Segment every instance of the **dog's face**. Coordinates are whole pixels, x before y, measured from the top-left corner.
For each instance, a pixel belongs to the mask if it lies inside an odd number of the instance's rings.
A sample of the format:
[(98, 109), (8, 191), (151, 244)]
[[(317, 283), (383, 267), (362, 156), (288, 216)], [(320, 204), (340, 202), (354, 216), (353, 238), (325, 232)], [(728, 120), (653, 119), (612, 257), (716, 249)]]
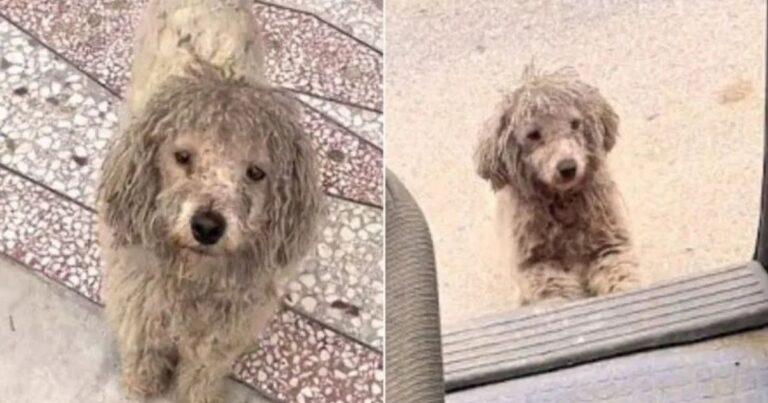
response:
[(257, 239), (265, 222), (264, 206), (269, 194), (271, 177), (274, 173), (265, 141), (248, 141), (221, 133), (212, 132), (204, 133), (187, 132), (170, 137), (160, 146), (157, 161), (160, 178), (160, 188), (157, 198), (157, 208), (164, 212), (160, 215), (168, 242), (183, 252), (206, 255), (232, 254), (250, 247), (250, 240)]
[(592, 140), (589, 136), (589, 132), (584, 130), (584, 116), (575, 106), (563, 108), (559, 113), (532, 113), (530, 118), (524, 120), (512, 128), (512, 135), (510, 139), (514, 144), (508, 147), (507, 153), (514, 152), (519, 153), (523, 163), (530, 172), (535, 176), (534, 180), (538, 181), (554, 191), (566, 191), (577, 187), (590, 174), (589, 170), (594, 168), (593, 164), (588, 163), (593, 156)]
[(174, 79), (161, 88), (144, 109), (118, 137), (104, 163), (99, 197), (103, 212), (102, 219), (111, 226), (117, 245), (142, 244), (164, 255), (182, 255), (206, 259), (225, 259), (232, 257), (263, 267), (280, 267), (291, 264), (306, 253), (312, 240), (321, 209), (321, 194), (315, 158), (308, 137), (300, 127), (291, 100), (271, 89), (225, 78), (212, 68)]
[(594, 87), (587, 85), (570, 75), (554, 73), (547, 75), (531, 77), (498, 106), (497, 112), (486, 125), (475, 153), (478, 174), (491, 182), (494, 190), (510, 184), (520, 191), (534, 192), (543, 189), (548, 193), (559, 193), (577, 191), (587, 185), (595, 172), (602, 167), (602, 161), (614, 145), (618, 130), (618, 117), (607, 102)]

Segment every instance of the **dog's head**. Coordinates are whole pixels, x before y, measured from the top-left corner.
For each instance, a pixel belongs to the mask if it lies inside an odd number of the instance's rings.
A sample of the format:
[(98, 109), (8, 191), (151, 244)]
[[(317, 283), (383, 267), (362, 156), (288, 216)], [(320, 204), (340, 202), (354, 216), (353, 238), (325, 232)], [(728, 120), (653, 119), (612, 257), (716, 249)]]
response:
[(481, 177), (490, 181), (495, 190), (507, 185), (531, 189), (541, 188), (551, 192), (560, 193), (578, 189), (589, 181), (595, 170), (599, 169), (604, 156), (614, 146), (618, 132), (618, 116), (597, 89), (584, 83), (571, 71), (563, 70), (548, 74), (536, 74), (530, 65), (524, 74), (524, 83), (511, 94), (499, 105), (496, 113), (486, 124), (475, 154), (477, 172)]
[(301, 129), (289, 101), (280, 93), (239, 80), (226, 79), (214, 68), (202, 68), (171, 80), (162, 87), (114, 144), (104, 164), (100, 195), (107, 222), (114, 230), (116, 243), (149, 245), (170, 253), (210, 258), (233, 256), (246, 256), (266, 264), (281, 266), (291, 263), (305, 252), (314, 232), (321, 197), (313, 152), (308, 139)]

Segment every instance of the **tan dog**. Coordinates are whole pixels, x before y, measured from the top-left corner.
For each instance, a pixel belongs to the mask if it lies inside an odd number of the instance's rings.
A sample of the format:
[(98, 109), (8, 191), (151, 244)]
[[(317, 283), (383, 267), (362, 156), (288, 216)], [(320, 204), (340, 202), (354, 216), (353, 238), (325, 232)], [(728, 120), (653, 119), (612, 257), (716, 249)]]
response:
[(514, 265), (518, 274), (522, 304), (545, 300), (568, 300), (632, 289), (641, 283), (628, 232), (621, 216), (618, 204), (618, 191), (607, 170), (606, 155), (614, 146), (618, 132), (618, 116), (596, 89), (580, 81), (574, 72), (564, 70), (547, 74), (536, 74), (530, 65), (524, 74), (523, 83), (500, 104), (496, 113), (485, 126), (475, 154), (478, 175), (491, 182), (492, 187), (499, 195), (502, 220), (499, 224), (507, 228), (505, 243), (516, 248)]
[(106, 266), (105, 300), (108, 319), (118, 341), (124, 384), (135, 395), (152, 396), (166, 392), (175, 380), (177, 402), (223, 402), (222, 380), (229, 374), (233, 361), (250, 347), (278, 306), (278, 283), (310, 249), (320, 212), (321, 196), (315, 159), (307, 135), (301, 131), (291, 101), (263, 83), (262, 48), (245, 1), (195, 0), (159, 0), (150, 5), (139, 33), (131, 88), (121, 131), (117, 136), (104, 163), (99, 194), (100, 241)]

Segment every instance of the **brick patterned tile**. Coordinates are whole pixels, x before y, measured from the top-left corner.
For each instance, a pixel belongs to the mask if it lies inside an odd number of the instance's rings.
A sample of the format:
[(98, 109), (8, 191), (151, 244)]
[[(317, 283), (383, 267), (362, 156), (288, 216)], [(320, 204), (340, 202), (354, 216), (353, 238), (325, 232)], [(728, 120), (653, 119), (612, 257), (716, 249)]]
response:
[[(275, 85), (378, 110), (382, 110), (382, 55), (359, 43), (311, 15), (273, 6), (254, 4), (253, 12), (264, 32), (268, 45), (267, 64), (268, 76)], [(115, 91), (122, 92), (129, 80), (129, 67), (132, 54), (133, 30), (146, 0), (0, 0), (0, 9), (2, 13)]]
[(327, 21), (345, 32), (378, 49), (383, 49), (383, 13), (374, 4), (372, 0), (275, 0), (271, 2), (311, 13)]
[(383, 402), (383, 364), (381, 355), (349, 340), (293, 312), (283, 310), (270, 325), (265, 335), (260, 340), (260, 349), (235, 364), (235, 372), (243, 380), (270, 395), (290, 402), (337, 402), (364, 403)]
[(302, 113), (302, 124), (307, 133), (311, 133), (314, 146), (323, 160), (322, 181), (328, 193), (375, 205), (382, 206), (383, 186), (383, 160), (382, 151), (366, 141), (328, 120), (314, 110), (304, 107)]
[(383, 280), (383, 210), (337, 200), (330, 204), (326, 225), (321, 232), (318, 244), (314, 252), (304, 263), (301, 274), (288, 285), (287, 302), (306, 314), (339, 331), (383, 351), (383, 302), (384, 297)]
[[(7, 22), (0, 20), (0, 139), (0, 162), (20, 171), (84, 203), (92, 204), (95, 195), (94, 186), (107, 144), (117, 125), (117, 112), (120, 100)], [(313, 110), (305, 107), (302, 116), (303, 127), (311, 136), (320, 156), (322, 180), (328, 194), (381, 206), (383, 164), (381, 151)]]
[(268, 77), (276, 84), (333, 99), (352, 103), (379, 110), (383, 109), (382, 71), (383, 65), (381, 55), (341, 34), (336, 30), (314, 17), (275, 7), (257, 5), (253, 8), (257, 19), (263, 23), (268, 52), (267, 63)]
[(93, 230), (95, 222), (93, 213), (45, 189), (0, 168), (0, 248), (0, 252), (26, 265), (30, 268), (76, 291), (92, 301), (100, 302), (101, 277), (99, 265), (100, 260), (96, 237)]
[(299, 95), (298, 98), (304, 103), (328, 116), (331, 119), (370, 142), (380, 149), (383, 149), (384, 137), (384, 129), (383, 114), (371, 111), (365, 109), (357, 108), (305, 95)]

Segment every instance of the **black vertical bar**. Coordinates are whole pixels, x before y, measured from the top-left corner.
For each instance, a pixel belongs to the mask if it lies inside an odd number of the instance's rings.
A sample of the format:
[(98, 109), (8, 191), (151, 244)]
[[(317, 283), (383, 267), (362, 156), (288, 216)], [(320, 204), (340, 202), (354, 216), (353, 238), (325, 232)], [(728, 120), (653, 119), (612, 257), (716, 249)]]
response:
[[(754, 259), (761, 263), (764, 268), (768, 267), (768, 235), (766, 235), (766, 228), (768, 217), (768, 179), (766, 176), (768, 173), (768, 102), (765, 101), (768, 97), (768, 43), (766, 43), (766, 79), (766, 85), (765, 92), (766, 98), (764, 98), (764, 151), (763, 172), (761, 196), (759, 225), (756, 245)], [(766, 23), (768, 27), (768, 16), (766, 16)]]

